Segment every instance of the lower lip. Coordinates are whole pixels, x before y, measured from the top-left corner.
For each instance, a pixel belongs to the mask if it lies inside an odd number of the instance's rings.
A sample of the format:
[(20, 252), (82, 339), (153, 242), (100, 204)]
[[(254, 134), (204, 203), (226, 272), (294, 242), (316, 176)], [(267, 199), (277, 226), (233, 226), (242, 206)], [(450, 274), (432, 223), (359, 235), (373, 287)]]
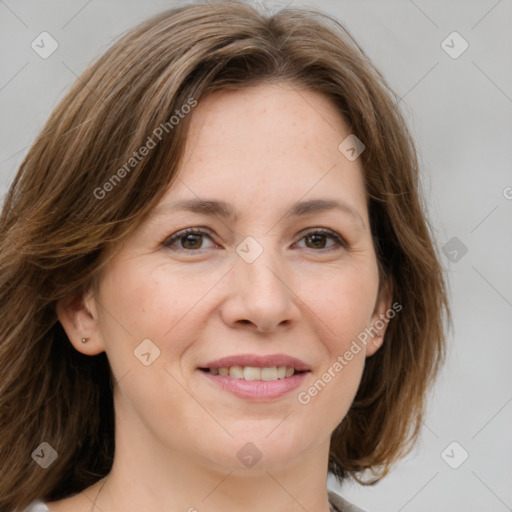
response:
[(244, 399), (258, 401), (265, 401), (278, 398), (295, 389), (300, 386), (309, 372), (305, 372), (273, 381), (260, 381), (262, 380), (249, 381), (225, 376), (215, 375), (211, 373), (197, 370), (203, 375), (222, 389), (226, 390), (239, 397)]

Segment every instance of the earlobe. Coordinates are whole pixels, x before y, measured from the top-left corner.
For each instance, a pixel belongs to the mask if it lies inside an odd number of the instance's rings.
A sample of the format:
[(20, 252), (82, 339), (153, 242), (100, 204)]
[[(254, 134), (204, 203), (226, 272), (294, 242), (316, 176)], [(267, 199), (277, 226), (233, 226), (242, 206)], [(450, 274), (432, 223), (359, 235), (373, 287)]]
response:
[(373, 334), (377, 331), (375, 327), (369, 327), (372, 334), (371, 342), (366, 345), (366, 356), (368, 357), (373, 355), (380, 349), (383, 344), (384, 340), (384, 333), (379, 330), (377, 334)]
[(81, 294), (59, 300), (56, 306), (56, 314), (70, 341), (76, 350), (86, 355), (96, 355), (104, 351), (102, 340), (98, 323), (97, 311), (95, 305), (94, 297), (90, 294)]
[(388, 279), (381, 289), (370, 322), (369, 330), (372, 334), (372, 341), (366, 346), (366, 353), (367, 357), (372, 355), (380, 349), (384, 342), (386, 332), (390, 318), (389, 318), (388, 313), (391, 308), (393, 288), (391, 281)]

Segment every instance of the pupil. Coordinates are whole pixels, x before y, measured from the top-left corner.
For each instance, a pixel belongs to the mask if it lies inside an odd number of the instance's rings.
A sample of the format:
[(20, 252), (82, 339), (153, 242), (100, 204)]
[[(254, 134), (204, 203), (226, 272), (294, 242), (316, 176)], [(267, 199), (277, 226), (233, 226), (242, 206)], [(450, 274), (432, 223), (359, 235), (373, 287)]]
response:
[(322, 245), (322, 243), (323, 235), (310, 235), (307, 237), (311, 240), (313, 240), (313, 244), (315, 247), (319, 247), (319, 244), (315, 242), (320, 242), (320, 245)]
[[(185, 248), (197, 248), (197, 242), (199, 238), (200, 240), (201, 235), (189, 234), (184, 237), (185, 243)], [(191, 245), (188, 243), (191, 242), (191, 238), (192, 240), (192, 247), (187, 247), (187, 245)], [(194, 244), (194, 239), (197, 239), (195, 240), (196, 244)]]

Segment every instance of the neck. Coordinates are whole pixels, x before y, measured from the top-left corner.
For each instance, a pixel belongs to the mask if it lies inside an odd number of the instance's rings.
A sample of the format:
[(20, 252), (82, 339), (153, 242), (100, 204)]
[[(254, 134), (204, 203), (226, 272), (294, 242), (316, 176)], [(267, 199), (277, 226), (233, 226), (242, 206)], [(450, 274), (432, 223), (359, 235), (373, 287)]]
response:
[(96, 505), (99, 509), (114, 512), (130, 510), (150, 510), (154, 512), (184, 511), (191, 512), (234, 512), (242, 509), (247, 512), (302, 512), (307, 511), (330, 512), (327, 493), (327, 468), (329, 440), (325, 440), (322, 444), (313, 446), (292, 461), (277, 462), (265, 457), (250, 469), (217, 466), (207, 457), (192, 456), (188, 450), (180, 451), (180, 447), (166, 448), (146, 431), (135, 427), (135, 422), (124, 422), (122, 430), (116, 427), (116, 451), (113, 466), (96, 500)]

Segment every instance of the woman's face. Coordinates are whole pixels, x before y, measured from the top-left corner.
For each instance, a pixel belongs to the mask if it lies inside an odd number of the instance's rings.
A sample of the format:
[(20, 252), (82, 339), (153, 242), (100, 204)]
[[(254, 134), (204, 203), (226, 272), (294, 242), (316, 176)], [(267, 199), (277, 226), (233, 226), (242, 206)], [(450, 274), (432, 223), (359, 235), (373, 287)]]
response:
[[(84, 301), (88, 313), (80, 317), (75, 337), (89, 336), (89, 343), (75, 345), (79, 351), (90, 354), (106, 351), (116, 380), (115, 401), (118, 428), (166, 453), (180, 454), (203, 465), (225, 469), (250, 467), (249, 457), (261, 457), (255, 468), (263, 470), (298, 462), (310, 453), (327, 454), (331, 433), (347, 413), (359, 385), (366, 358), (377, 350), (381, 339), (375, 337), (349, 360), (344, 356), (360, 333), (370, 326), (390, 307), (389, 298), (378, 300), (378, 268), (371, 235), (360, 158), (351, 161), (337, 148), (350, 133), (331, 102), (320, 95), (283, 84), (258, 86), (235, 92), (216, 92), (201, 101), (193, 111), (186, 154), (178, 177), (154, 212), (129, 236), (104, 268), (97, 293)], [(72, 329), (64, 314), (58, 313), (69, 334)]]

